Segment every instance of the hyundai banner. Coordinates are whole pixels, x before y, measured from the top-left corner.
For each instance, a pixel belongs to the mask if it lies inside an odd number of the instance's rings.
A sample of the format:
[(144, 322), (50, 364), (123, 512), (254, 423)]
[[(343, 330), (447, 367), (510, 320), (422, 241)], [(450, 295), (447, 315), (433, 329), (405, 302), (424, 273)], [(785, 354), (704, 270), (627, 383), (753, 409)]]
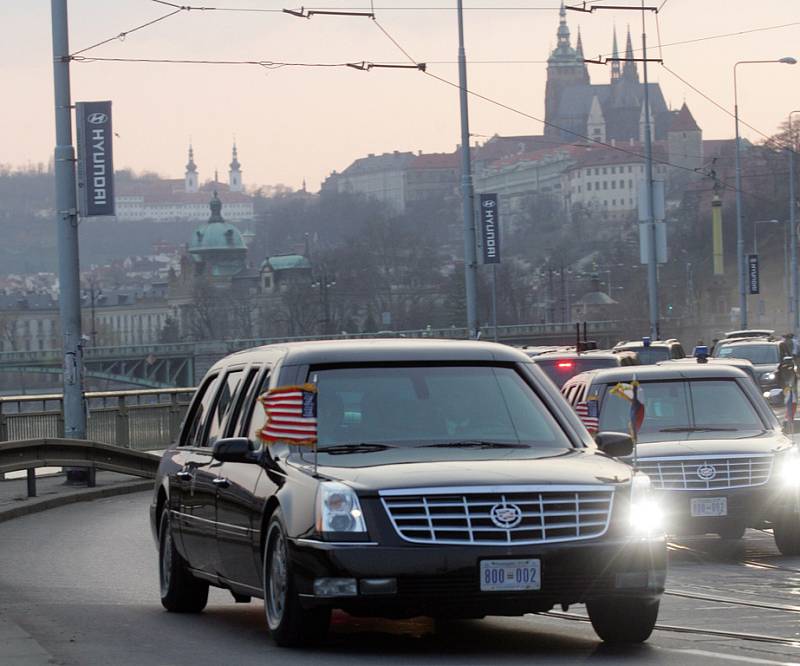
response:
[(757, 254), (748, 254), (747, 259), (749, 292), (752, 296), (760, 293), (760, 282), (759, 259)]
[(480, 194), (480, 208), (481, 230), (483, 257), (483, 264), (496, 264), (500, 263), (500, 240), (498, 198), (497, 194)]
[(112, 140), (111, 101), (98, 101), (76, 103), (78, 152), (78, 190), (79, 212), (81, 217), (102, 216), (115, 216), (114, 193), (114, 176), (112, 152)]

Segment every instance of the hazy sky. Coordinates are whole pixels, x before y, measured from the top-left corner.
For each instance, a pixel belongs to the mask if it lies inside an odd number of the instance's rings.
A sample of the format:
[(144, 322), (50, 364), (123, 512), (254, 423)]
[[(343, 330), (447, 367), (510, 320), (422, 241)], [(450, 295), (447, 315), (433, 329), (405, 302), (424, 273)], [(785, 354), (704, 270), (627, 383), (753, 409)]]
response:
[[(331, 170), (341, 170), (359, 156), (394, 150), (452, 151), (460, 140), (457, 90), (418, 71), (377, 69), (367, 73), (349, 68), (320, 68), (161, 64), (78, 62), (72, 64), (72, 101), (112, 99), (115, 109), (115, 166), (157, 171), (168, 177), (182, 177), (190, 136), (202, 180), (212, 176), (216, 167), (226, 177), (232, 139), (236, 137), (246, 185), (283, 183), (298, 188), (305, 177), (313, 191)], [(100, 57), (278, 61), (315, 63), (404, 62), (404, 56), (371, 19), (318, 16), (308, 20), (276, 12), (185, 11), (152, 26), (82, 54)], [(668, 0), (656, 20), (648, 18), (649, 57), (658, 57), (659, 31), (662, 44), (791, 23), (783, 28), (662, 48), (665, 65), (727, 109), (733, 109), (732, 66), (738, 60), (776, 59), (789, 54), (800, 59), (800, 3), (793, 0)], [(538, 118), (544, 117), (545, 61), (556, 40), (558, 0), (465, 0), (469, 88)], [(3, 19), (0, 76), (5, 94), (1, 110), (0, 163), (14, 165), (49, 161), (54, 143), (50, 3), (45, 0), (0, 0)], [(455, 0), (374, 0), (377, 20), (415, 60), (429, 63), (429, 72), (457, 82)], [(793, 111), (800, 108), (800, 66), (772, 64), (739, 66), (740, 117), (768, 135)], [(170, 12), (170, 7), (148, 0), (70, 0), (70, 45), (73, 52)], [(637, 11), (603, 11), (592, 13), (566, 12), (574, 43), (580, 25), (586, 57), (610, 53), (612, 26), (616, 24), (621, 48), (630, 22), (636, 48), (641, 43), (641, 16)], [(686, 99), (706, 138), (732, 137), (734, 120), (657, 64), (651, 64), (651, 80), (660, 82), (668, 102), (676, 108)], [(482, 142), (487, 135), (541, 134), (542, 124), (478, 99), (470, 98), (471, 131)], [(197, 0), (196, 5), (235, 8), (298, 8), (298, 0)], [(369, 9), (370, 0), (304, 0), (315, 7)], [(608, 82), (608, 66), (589, 65), (593, 83)], [(743, 127), (743, 136), (757, 140), (760, 135)]]

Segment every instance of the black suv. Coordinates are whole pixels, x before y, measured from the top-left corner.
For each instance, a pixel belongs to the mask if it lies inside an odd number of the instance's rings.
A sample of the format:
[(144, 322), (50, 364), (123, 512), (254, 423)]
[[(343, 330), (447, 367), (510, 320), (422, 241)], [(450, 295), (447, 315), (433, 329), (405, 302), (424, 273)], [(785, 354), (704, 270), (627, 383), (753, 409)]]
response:
[(575, 377), (564, 385), (562, 391), (571, 403), (585, 413), (584, 403), (596, 401), (591, 411), (600, 431), (619, 431), (627, 429), (631, 413), (631, 402), (617, 394), (635, 379), (640, 383), (639, 398), (645, 409), (636, 456), (626, 459), (649, 476), (666, 514), (665, 521), (668, 532), (676, 535), (717, 533), (724, 538), (740, 538), (746, 527), (772, 527), (777, 547), (785, 554), (800, 555), (800, 515), (798, 511), (798, 490), (800, 486), (800, 457), (751, 378), (740, 369), (716, 364), (675, 364), (588, 372)]
[(766, 392), (776, 388), (781, 389), (789, 384), (794, 374), (795, 365), (789, 345), (785, 341), (764, 337), (765, 338), (725, 339), (718, 341), (713, 351), (713, 357), (718, 358), (735, 358), (748, 360), (753, 364), (762, 390)]
[(681, 344), (678, 340), (674, 339), (660, 340), (652, 341), (650, 338), (646, 337), (640, 340), (628, 341), (622, 341), (616, 344), (613, 349), (614, 352), (625, 351), (632, 351), (637, 353), (640, 364), (654, 364), (662, 361), (680, 359), (686, 356)]
[[(665, 578), (666, 548), (663, 534), (654, 523), (648, 478), (610, 456), (631, 453), (630, 437), (617, 433), (600, 436), (603, 454), (549, 379), (520, 351), (493, 343), (419, 340), (362, 340), (296, 343), (263, 347), (231, 355), (213, 366), (198, 389), (177, 442), (163, 454), (149, 515), (158, 549), (162, 605), (174, 612), (200, 612), (206, 604), (209, 584), (229, 589), (238, 602), (263, 597), (268, 628), (279, 645), (299, 645), (323, 638), (334, 607), (359, 616), (478, 618), (488, 615), (517, 615), (585, 602), (596, 632), (607, 642), (639, 642), (647, 639), (655, 623)], [(316, 396), (316, 447), (271, 440), (277, 427), (309, 429), (308, 420), (278, 416), (283, 387)], [(262, 403), (278, 405), (268, 417)], [(314, 402), (303, 398), (296, 402), (304, 409)]]
[(638, 355), (631, 351), (593, 351), (580, 353), (574, 351), (557, 351), (543, 353), (532, 357), (533, 362), (542, 369), (549, 378), (560, 388), (569, 379), (577, 374), (590, 370), (633, 365), (638, 365)]

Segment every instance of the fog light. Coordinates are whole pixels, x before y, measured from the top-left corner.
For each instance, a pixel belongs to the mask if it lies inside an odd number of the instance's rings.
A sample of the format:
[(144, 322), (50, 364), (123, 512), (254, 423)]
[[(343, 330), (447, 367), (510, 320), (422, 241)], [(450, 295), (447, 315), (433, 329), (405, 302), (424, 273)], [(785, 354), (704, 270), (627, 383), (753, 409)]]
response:
[(318, 597), (333, 597), (356, 596), (358, 592), (356, 579), (350, 578), (318, 578), (314, 580), (314, 595)]
[(378, 578), (374, 579), (360, 579), (359, 590), (362, 595), (385, 595), (397, 593), (397, 582), (396, 578)]

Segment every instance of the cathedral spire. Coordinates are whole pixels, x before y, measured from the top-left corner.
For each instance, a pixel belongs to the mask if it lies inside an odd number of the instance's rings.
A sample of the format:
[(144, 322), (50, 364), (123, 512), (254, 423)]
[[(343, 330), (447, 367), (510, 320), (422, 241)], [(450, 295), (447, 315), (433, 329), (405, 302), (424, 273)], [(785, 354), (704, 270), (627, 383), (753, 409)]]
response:
[(619, 52), (617, 38), (616, 28), (614, 25), (613, 32), (612, 59), (611, 66), (611, 82), (613, 83), (619, 80), (621, 76), (621, 71), (619, 59)]
[(623, 77), (634, 81), (638, 83), (639, 80), (637, 64), (631, 60), (634, 58), (633, 52), (632, 41), (630, 30), (630, 26), (628, 26), (627, 35), (625, 57), (626, 62), (624, 63), (623, 72)]
[(557, 33), (557, 48), (570, 48), (570, 34), (566, 19), (566, 9), (563, 0), (562, 0), (559, 12), (559, 25)]
[(576, 50), (578, 57), (582, 60), (584, 57), (584, 55), (580, 28), (579, 26), (577, 37)]

